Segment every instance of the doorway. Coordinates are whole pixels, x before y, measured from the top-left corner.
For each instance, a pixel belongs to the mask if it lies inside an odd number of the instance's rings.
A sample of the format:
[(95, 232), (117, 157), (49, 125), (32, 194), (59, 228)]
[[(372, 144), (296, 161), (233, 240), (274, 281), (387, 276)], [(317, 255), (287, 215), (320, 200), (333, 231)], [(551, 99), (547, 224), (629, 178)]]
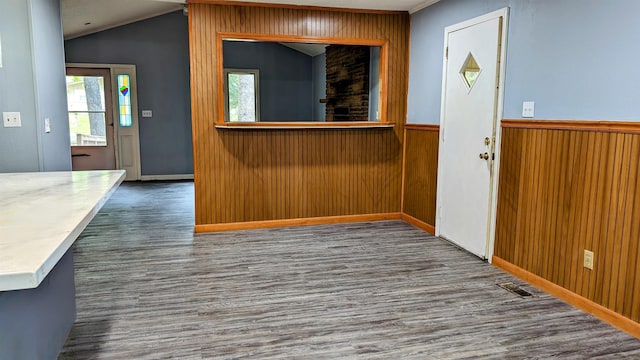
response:
[(136, 65), (118, 64), (103, 64), (67, 63), (67, 94), (68, 98), (72, 160), (72, 170), (126, 169), (126, 181), (141, 180), (140, 148), (136, 75)]
[(67, 68), (66, 82), (72, 163), (72, 170), (116, 170), (114, 126), (113, 110), (111, 92), (111, 78), (109, 69), (83, 68)]
[(443, 85), (439, 147), (436, 230), (437, 235), (484, 259), (490, 259), (493, 253), (493, 241), (495, 226), (500, 135), (499, 120), (502, 116), (502, 103), (508, 9), (506, 8), (446, 28), (443, 73)]

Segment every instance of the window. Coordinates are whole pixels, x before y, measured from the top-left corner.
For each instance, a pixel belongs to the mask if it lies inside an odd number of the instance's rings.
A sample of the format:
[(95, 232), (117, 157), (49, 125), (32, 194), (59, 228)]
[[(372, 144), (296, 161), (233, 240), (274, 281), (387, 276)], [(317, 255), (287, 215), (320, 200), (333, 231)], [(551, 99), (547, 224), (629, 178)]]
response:
[(225, 77), (225, 120), (231, 122), (259, 122), (259, 70), (253, 70), (225, 69), (224, 73)]
[(481, 70), (478, 64), (475, 59), (471, 53), (469, 53), (466, 59), (460, 72), (465, 83), (470, 91), (477, 79), (480, 74)]
[(67, 92), (70, 135), (71, 146), (107, 146), (106, 127), (106, 116), (105, 97), (104, 78), (100, 76), (66, 76), (66, 82)]
[(130, 82), (129, 75), (117, 75), (118, 87), (119, 123), (120, 127), (131, 127), (132, 125), (131, 95), (130, 92)]

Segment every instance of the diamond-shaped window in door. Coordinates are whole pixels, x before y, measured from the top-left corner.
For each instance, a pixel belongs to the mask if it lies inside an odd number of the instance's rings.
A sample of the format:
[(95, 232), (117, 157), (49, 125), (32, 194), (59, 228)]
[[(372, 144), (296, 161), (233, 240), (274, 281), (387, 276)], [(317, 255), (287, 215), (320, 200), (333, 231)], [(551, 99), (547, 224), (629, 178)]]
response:
[(464, 81), (470, 91), (473, 86), (477, 80), (481, 72), (481, 70), (478, 64), (475, 59), (470, 52), (466, 59), (460, 72)]

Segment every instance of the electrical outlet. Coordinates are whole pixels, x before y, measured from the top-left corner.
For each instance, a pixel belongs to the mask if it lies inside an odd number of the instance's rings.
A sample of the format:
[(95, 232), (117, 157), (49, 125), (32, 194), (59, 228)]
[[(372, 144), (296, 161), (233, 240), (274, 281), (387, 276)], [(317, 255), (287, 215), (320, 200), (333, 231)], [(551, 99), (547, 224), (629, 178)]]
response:
[(3, 112), (3, 126), (6, 127), (21, 127), (21, 123), (20, 112)]
[(535, 102), (531, 101), (524, 101), (523, 104), (522, 117), (525, 118), (534, 118), (535, 116)]
[(584, 251), (584, 255), (583, 266), (586, 268), (593, 270), (594, 264), (594, 253), (591, 251), (585, 249)]

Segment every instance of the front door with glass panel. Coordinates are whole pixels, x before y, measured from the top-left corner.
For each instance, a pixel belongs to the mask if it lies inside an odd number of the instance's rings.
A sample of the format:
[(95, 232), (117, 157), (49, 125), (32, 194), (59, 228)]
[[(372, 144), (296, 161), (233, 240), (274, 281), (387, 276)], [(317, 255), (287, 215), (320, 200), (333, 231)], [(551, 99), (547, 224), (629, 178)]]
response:
[(116, 163), (111, 88), (111, 77), (109, 69), (71, 68), (67, 68), (67, 75), (66, 79), (70, 136), (71, 144), (72, 170), (109, 170), (116, 169)]

